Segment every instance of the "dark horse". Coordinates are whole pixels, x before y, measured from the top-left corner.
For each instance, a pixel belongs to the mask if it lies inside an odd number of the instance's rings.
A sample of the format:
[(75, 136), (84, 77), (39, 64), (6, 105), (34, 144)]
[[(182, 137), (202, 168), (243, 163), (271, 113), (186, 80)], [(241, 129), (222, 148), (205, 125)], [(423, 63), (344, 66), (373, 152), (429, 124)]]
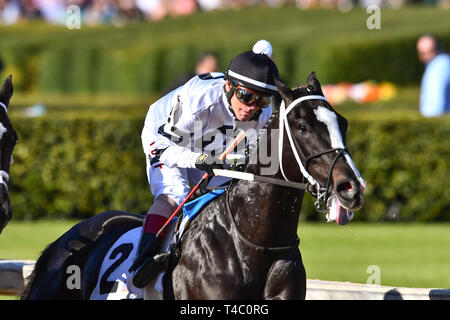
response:
[[(308, 86), (291, 90), (279, 81), (277, 85), (283, 102), (266, 127), (268, 133), (280, 128), (280, 134), (274, 139), (271, 134), (261, 136), (256, 150), (264, 143), (269, 146), (269, 150), (277, 150), (279, 145), (279, 152), (271, 152), (271, 159), (280, 161), (276, 171), (269, 177), (260, 163), (254, 161), (258, 154), (255, 150), (251, 155), (244, 172), (281, 182), (277, 184), (233, 179), (226, 192), (209, 203), (191, 223), (177, 249), (179, 256), (176, 264), (170, 266), (164, 277), (164, 297), (178, 299), (304, 299), (306, 292), (306, 275), (298, 245), (297, 231), (298, 221), (305, 189), (315, 196), (322, 208), (335, 209), (342, 222), (351, 211), (361, 208), (363, 197), (363, 181), (355, 167), (345, 146), (346, 120), (332, 109), (324, 97), (319, 83), (313, 72), (308, 78)], [(22, 299), (89, 299), (96, 283), (100, 283), (100, 291), (117, 290), (116, 281), (100, 273), (101, 264), (111, 247), (121, 235), (142, 224), (143, 216), (122, 212), (106, 212), (79, 223), (53, 243), (48, 246), (36, 263), (35, 269), (22, 295)], [(133, 249), (132, 243), (124, 243), (107, 255), (118, 258), (110, 267), (119, 268)], [(66, 270), (75, 264), (80, 269), (81, 281), (79, 287), (67, 286), (71, 273)]]
[(10, 75), (4, 82), (0, 92), (0, 234), (4, 228), (5, 228), (12, 216), (12, 211), (11, 209), (7, 183), (9, 178), (9, 173), (12, 157), (13, 150), (18, 138), (16, 133), (7, 114), (9, 103), (13, 93), (12, 76)]

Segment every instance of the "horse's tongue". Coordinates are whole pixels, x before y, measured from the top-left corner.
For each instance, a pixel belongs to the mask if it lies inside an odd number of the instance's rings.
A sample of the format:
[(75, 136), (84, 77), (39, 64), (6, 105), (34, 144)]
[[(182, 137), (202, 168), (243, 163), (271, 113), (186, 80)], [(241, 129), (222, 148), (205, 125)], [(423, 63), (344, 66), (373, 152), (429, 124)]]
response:
[(329, 205), (328, 205), (327, 222), (336, 221), (336, 223), (340, 225), (344, 225), (348, 223), (352, 218), (353, 217), (353, 213), (349, 210), (343, 207), (335, 195), (334, 195), (328, 201)]
[(349, 216), (348, 210), (343, 207), (339, 204), (338, 205), (338, 212), (336, 216), (336, 220), (337, 224), (341, 225), (345, 225), (346, 224), (350, 221)]

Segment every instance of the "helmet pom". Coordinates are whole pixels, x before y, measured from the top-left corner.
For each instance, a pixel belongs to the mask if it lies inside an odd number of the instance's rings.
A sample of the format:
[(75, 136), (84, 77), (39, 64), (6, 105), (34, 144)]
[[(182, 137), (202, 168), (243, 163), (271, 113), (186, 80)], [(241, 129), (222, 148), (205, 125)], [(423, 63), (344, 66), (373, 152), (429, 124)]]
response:
[(268, 56), (269, 57), (271, 57), (272, 53), (272, 48), (271, 43), (265, 40), (258, 40), (253, 47), (253, 52), (256, 54), (264, 54)]
[(230, 63), (227, 72), (227, 77), (233, 84), (242, 86), (265, 94), (272, 95), (278, 91), (275, 83), (275, 78), (279, 78), (279, 75), (277, 67), (273, 60), (271, 59), (272, 49), (271, 43), (265, 40), (260, 40), (253, 45), (253, 50), (244, 52), (235, 57)]

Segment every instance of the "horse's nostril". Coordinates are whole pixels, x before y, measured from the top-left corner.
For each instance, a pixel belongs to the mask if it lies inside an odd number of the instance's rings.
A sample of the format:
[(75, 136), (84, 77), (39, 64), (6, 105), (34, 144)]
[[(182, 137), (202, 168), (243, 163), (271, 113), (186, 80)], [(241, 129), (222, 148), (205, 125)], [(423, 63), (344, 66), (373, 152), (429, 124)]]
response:
[(355, 183), (351, 181), (346, 181), (339, 184), (338, 185), (336, 189), (336, 190), (340, 195), (346, 199), (350, 199), (354, 197), (357, 192), (357, 188)]
[(348, 191), (350, 191), (354, 189), (354, 187), (350, 182), (346, 182), (343, 184), (343, 188)]

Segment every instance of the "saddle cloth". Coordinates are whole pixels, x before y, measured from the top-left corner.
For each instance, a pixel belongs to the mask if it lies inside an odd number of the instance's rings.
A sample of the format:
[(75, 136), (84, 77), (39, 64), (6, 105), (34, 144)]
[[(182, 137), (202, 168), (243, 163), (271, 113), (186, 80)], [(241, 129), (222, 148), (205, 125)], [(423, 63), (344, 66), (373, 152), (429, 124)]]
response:
[[(123, 234), (111, 247), (108, 251), (102, 263), (96, 285), (90, 296), (90, 300), (110, 300), (133, 299), (140, 299), (144, 298), (144, 290), (135, 287), (129, 280), (131, 275), (128, 270), (136, 258), (138, 245), (142, 227), (137, 227)], [(166, 252), (175, 239), (181, 239), (183, 233), (187, 228), (189, 224), (203, 207), (212, 200), (223, 193), (225, 189), (216, 189), (190, 202), (186, 203), (183, 207), (183, 214), (179, 229), (175, 235), (175, 229), (177, 222), (174, 218), (169, 225), (162, 245), (161, 252)], [(165, 274), (161, 273), (154, 282), (145, 288), (145, 298), (159, 299), (163, 298), (162, 276)]]

